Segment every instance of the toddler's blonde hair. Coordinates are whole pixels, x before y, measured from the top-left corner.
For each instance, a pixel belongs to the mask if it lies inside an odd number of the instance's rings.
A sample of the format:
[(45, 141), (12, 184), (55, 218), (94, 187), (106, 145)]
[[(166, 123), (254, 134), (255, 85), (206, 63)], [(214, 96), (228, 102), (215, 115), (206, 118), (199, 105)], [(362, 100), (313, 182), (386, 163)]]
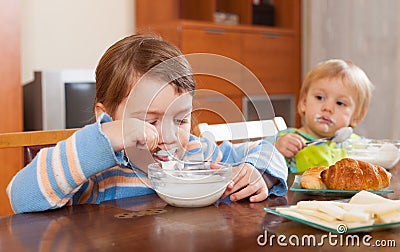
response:
[(363, 70), (350, 61), (338, 59), (332, 59), (325, 61), (318, 64), (306, 74), (300, 90), (298, 106), (298, 112), (303, 119), (305, 112), (301, 110), (300, 103), (305, 99), (310, 87), (313, 83), (322, 79), (341, 79), (344, 85), (356, 91), (355, 104), (355, 110), (350, 123), (350, 126), (355, 127), (364, 119), (367, 113), (374, 87), (373, 85)]

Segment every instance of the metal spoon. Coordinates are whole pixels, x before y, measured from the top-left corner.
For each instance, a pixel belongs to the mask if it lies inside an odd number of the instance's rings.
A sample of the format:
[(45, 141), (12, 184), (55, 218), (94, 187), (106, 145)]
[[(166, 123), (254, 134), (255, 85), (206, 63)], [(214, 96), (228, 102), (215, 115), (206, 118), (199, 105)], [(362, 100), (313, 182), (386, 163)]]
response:
[(175, 155), (176, 155), (177, 149), (176, 147), (168, 150), (162, 150), (161, 148), (157, 147), (153, 155), (154, 156), (156, 161), (160, 164), (163, 169), (170, 170), (182, 170), (183, 166), (182, 162), (177, 159)]
[(152, 154), (155, 156), (161, 161), (169, 161), (174, 160), (174, 157), (177, 151), (177, 148), (173, 148), (169, 150), (164, 150), (158, 147), (157, 147), (154, 153)]
[(343, 142), (350, 137), (353, 132), (353, 129), (350, 127), (344, 127), (339, 129), (335, 132), (335, 133), (333, 137), (322, 138), (320, 139), (307, 142), (306, 141), (306, 146), (314, 145), (317, 144), (325, 142), (334, 142), (339, 143)]

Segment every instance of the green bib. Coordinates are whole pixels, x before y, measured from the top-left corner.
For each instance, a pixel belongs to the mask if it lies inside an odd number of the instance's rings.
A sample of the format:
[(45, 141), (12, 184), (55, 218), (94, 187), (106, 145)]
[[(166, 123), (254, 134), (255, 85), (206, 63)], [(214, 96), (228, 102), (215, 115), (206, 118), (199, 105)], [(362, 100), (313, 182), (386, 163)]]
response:
[(330, 143), (319, 145), (312, 145), (305, 148), (299, 151), (295, 156), (297, 167), (297, 172), (304, 172), (308, 168), (315, 166), (329, 166), (333, 164), (346, 156), (345, 150), (342, 148), (337, 148), (335, 143)]
[[(341, 144), (335, 145), (337, 144), (332, 142), (322, 143), (323, 144), (311, 145), (306, 147), (299, 151), (294, 157), (290, 158), (286, 158), (287, 165), (290, 173), (302, 173), (307, 169), (314, 166), (329, 166), (333, 164), (341, 159), (346, 157), (345, 149), (341, 148)], [(303, 137), (306, 142), (315, 140), (319, 139), (300, 131), (295, 128), (289, 128), (279, 132), (278, 137), (282, 136), (289, 133), (294, 133), (299, 135)], [(353, 139), (358, 139), (363, 138), (353, 132), (350, 138)]]

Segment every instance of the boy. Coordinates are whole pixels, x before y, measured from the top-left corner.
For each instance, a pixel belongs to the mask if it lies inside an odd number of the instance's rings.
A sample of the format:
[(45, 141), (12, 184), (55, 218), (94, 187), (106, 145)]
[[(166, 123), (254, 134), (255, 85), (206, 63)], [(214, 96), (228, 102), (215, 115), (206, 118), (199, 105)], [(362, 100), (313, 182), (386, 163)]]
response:
[(68, 204), (99, 203), (106, 200), (150, 194), (155, 192), (148, 185), (148, 179), (144, 171), (146, 167), (136, 165), (141, 160), (130, 160), (125, 150), (134, 148), (146, 150), (152, 153), (159, 149), (167, 151), (176, 148), (176, 156), (181, 159), (191, 160), (191, 155), (218, 162), (241, 163), (236, 169), (237, 174), (222, 196), (230, 195), (230, 200), (238, 200), (248, 197), (251, 202), (258, 202), (266, 199), (269, 194), (284, 195), (287, 189), (286, 181), (287, 171), (284, 159), (272, 145), (264, 141), (250, 143), (243, 153), (244, 145), (236, 145), (226, 142), (219, 146), (204, 139), (200, 139), (190, 134), (191, 122), (192, 96), (196, 86), (189, 63), (177, 48), (157, 37), (145, 35), (133, 35), (120, 40), (109, 48), (101, 58), (96, 69), (96, 90), (95, 107), (96, 123), (85, 126), (68, 139), (60, 142), (55, 147), (42, 149), (34, 160), (19, 172), (12, 180), (7, 189), (13, 210), (18, 213), (44, 210), (58, 208)]

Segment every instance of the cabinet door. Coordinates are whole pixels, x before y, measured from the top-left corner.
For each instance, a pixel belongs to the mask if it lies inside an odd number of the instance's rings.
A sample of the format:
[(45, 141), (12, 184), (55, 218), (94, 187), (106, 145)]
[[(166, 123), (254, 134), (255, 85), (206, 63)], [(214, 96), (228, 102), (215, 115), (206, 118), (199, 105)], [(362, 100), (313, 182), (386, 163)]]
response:
[(197, 88), (216, 91), (226, 95), (241, 95), (239, 84), (242, 80), (241, 70), (242, 66), (239, 62), (241, 58), (241, 50), (240, 33), (230, 32), (223, 29), (209, 28), (187, 28), (183, 27), (181, 41), (181, 49), (186, 54), (197, 53), (201, 53), (202, 55), (189, 56), (188, 58), (193, 68), (193, 71), (196, 76), (197, 84)]
[(215, 124), (236, 122), (243, 121), (242, 110), (242, 96), (224, 96), (216, 94), (215, 95), (211, 94), (205, 95), (195, 95), (193, 102), (193, 110), (192, 117), (193, 121), (192, 123), (194, 127), (199, 123), (206, 122), (210, 124)]
[(182, 33), (181, 48), (184, 53), (197, 53), (202, 52), (213, 53), (225, 56), (231, 58), (235, 60), (240, 61), (241, 57), (241, 52), (240, 48), (241, 44), (241, 34), (237, 32), (232, 32), (228, 30), (224, 29), (211, 27), (195, 28), (189, 28), (183, 27)]
[(206, 122), (210, 124), (239, 121), (243, 119), (241, 110), (242, 104), (242, 93), (238, 85), (242, 80), (240, 58), (241, 60), (240, 39), (240, 34), (222, 29), (210, 28), (186, 28), (184, 27), (182, 31), (181, 49), (185, 54), (196, 53), (217, 54), (198, 57), (194, 57), (194, 63), (190, 55), (188, 58), (193, 68), (193, 71), (196, 77), (197, 89), (193, 103), (194, 107), (193, 117), (194, 119), (193, 126), (196, 126), (196, 122)]
[(297, 57), (295, 53), (295, 40), (293, 36), (284, 34), (275, 33), (271, 34), (267, 33), (248, 33), (243, 35), (243, 62), (259, 79), (268, 93), (296, 93), (299, 86), (297, 63)]
[[(204, 103), (208, 103), (209, 106), (220, 109), (224, 99), (231, 99), (230, 97), (242, 97), (242, 92), (239, 87), (242, 80), (241, 70), (242, 66), (239, 62), (241, 55), (240, 44), (240, 33), (230, 32), (222, 29), (208, 28), (186, 28), (184, 27), (182, 31), (181, 49), (185, 54), (196, 53), (202, 53), (202, 56), (187, 56), (192, 66), (196, 78), (197, 86), (197, 93), (200, 93), (200, 96), (210, 96), (209, 98), (199, 99)], [(209, 111), (196, 114), (202, 114), (201, 120), (211, 123), (223, 122), (216, 115)], [(241, 107), (241, 101), (237, 102)], [(220, 97), (227, 96), (225, 98)]]

